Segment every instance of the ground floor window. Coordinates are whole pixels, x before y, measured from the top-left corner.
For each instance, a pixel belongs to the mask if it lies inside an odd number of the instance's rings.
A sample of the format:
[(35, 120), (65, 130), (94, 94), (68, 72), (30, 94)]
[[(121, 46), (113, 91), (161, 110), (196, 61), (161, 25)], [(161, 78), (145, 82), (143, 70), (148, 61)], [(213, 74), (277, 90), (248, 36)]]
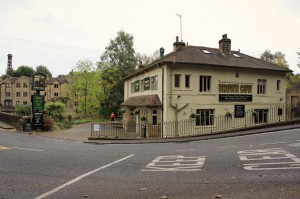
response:
[(11, 107), (12, 105), (12, 100), (4, 100), (4, 106), (7, 107)]
[(196, 109), (196, 126), (200, 126), (213, 125), (214, 123), (213, 117), (214, 113), (214, 110), (212, 109)]
[(255, 122), (256, 124), (263, 123), (267, 123), (268, 121), (268, 109), (255, 109), (254, 116)]
[(157, 109), (153, 109), (155, 110), (152, 110), (152, 123), (153, 125), (157, 125), (158, 116), (157, 118), (158, 113)]

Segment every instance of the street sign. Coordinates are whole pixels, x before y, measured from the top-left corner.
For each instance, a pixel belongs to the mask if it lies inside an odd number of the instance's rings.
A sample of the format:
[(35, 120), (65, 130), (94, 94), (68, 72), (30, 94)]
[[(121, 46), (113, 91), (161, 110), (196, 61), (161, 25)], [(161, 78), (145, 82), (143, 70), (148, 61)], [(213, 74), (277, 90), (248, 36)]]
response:
[(45, 100), (45, 96), (39, 95), (32, 95), (32, 107), (33, 111), (43, 111), (44, 109)]

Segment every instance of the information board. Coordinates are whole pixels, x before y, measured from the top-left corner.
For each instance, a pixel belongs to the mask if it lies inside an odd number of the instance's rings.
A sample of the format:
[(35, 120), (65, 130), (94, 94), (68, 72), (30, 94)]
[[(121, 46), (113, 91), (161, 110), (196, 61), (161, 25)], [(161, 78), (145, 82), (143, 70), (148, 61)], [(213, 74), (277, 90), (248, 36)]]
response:
[(35, 112), (34, 114), (33, 121), (34, 126), (42, 126), (43, 124), (43, 113), (39, 112)]
[(245, 117), (245, 105), (235, 105), (234, 113), (234, 117), (237, 118), (241, 118)]

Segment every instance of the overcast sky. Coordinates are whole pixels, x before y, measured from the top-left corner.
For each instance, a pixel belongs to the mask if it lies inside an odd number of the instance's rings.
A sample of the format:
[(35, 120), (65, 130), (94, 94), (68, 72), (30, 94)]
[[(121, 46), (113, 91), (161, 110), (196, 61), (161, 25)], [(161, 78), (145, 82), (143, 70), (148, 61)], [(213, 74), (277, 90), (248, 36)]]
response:
[(122, 30), (134, 36), (134, 47), (136, 52), (152, 55), (159, 47), (164, 47), (166, 53), (170, 52), (176, 36), (180, 36), (180, 18), (176, 14), (182, 14), (182, 28), (183, 40), (191, 45), (213, 47), (218, 48), (218, 42), (225, 32), (232, 41), (232, 50), (240, 49), (242, 53), (259, 58), (260, 54), (267, 49), (273, 52), (280, 51), (285, 54), (290, 68), (296, 73), (300, 73), (300, 69), (297, 65), (299, 59), (296, 53), (300, 51), (300, 0), (180, 0), (80, 0), (0, 0), (0, 75), (5, 73), (7, 65), (7, 54), (13, 54), (13, 68), (23, 65), (34, 67), (41, 65), (47, 66), (54, 76), (61, 74), (68, 74), (80, 59), (88, 59), (95, 63), (104, 51), (110, 40), (116, 37), (118, 31)]

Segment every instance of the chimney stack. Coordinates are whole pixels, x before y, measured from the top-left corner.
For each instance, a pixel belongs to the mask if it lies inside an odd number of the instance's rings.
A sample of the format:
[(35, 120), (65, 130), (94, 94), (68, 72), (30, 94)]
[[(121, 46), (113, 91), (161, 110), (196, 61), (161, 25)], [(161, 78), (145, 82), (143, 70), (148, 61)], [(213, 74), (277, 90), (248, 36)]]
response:
[(8, 54), (7, 57), (8, 55), (8, 60), (7, 67), (8, 69), (12, 69), (12, 54)]
[(223, 34), (225, 35), (222, 35), (222, 39), (220, 40), (219, 41), (219, 47), (220, 53), (224, 56), (230, 56), (231, 54), (231, 41), (228, 37), (227, 39), (227, 34)]
[(184, 47), (186, 45), (185, 42), (181, 41), (182, 42), (179, 42), (179, 38), (180, 37), (176, 36), (176, 42), (173, 43), (173, 51), (175, 52), (180, 49)]

